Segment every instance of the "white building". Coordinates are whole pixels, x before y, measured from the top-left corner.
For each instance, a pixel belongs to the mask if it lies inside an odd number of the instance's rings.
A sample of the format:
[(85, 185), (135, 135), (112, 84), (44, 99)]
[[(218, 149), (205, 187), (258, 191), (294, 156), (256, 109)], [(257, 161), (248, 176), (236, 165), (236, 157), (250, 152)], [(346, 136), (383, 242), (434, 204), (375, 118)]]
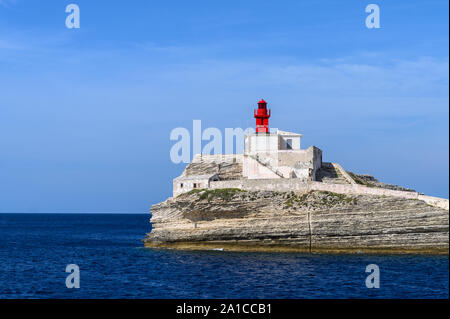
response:
[(279, 130), (275, 133), (264, 133), (266, 134), (257, 133), (251, 134), (246, 136), (245, 141), (245, 152), (248, 154), (254, 154), (258, 152), (265, 152), (283, 150), (301, 150), (301, 140), (302, 134), (294, 133)]
[(316, 180), (316, 174), (322, 165), (322, 150), (312, 146), (307, 149), (301, 149), (301, 134), (293, 133), (279, 130), (274, 133), (253, 133), (245, 137), (245, 149), (244, 154), (216, 155), (196, 155), (180, 176), (173, 180), (173, 196), (196, 189), (210, 188), (211, 182), (248, 179), (259, 180), (263, 183), (269, 179), (296, 179), (303, 182)]

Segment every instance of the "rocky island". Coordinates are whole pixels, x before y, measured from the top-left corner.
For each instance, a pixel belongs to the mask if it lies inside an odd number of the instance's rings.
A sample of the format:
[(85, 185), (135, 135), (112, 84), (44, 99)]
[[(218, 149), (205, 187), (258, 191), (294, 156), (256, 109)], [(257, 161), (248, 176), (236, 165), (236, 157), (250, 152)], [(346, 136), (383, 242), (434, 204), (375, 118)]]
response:
[(146, 247), (189, 249), (211, 249), (231, 251), (269, 251), (323, 253), (418, 253), (449, 254), (449, 200), (427, 196), (410, 189), (381, 182), (369, 175), (360, 175), (344, 170), (340, 164), (322, 162), (322, 151), (313, 146), (305, 150), (300, 148), (301, 134), (279, 131), (269, 134), (266, 102), (262, 100), (258, 104), (256, 133), (245, 136), (245, 154), (229, 155), (196, 155), (180, 176), (173, 181), (173, 197), (151, 207), (152, 231), (143, 239)]

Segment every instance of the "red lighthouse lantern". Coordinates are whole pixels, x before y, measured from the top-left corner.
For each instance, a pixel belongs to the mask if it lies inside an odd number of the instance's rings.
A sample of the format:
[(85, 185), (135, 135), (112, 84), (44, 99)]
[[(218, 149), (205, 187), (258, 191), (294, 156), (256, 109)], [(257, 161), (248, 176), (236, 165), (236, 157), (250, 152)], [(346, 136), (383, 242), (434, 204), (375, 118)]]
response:
[(258, 102), (258, 109), (254, 111), (254, 116), (256, 120), (256, 133), (268, 133), (269, 131), (269, 119), (271, 115), (271, 111), (267, 109), (267, 102), (262, 99), (262, 100)]

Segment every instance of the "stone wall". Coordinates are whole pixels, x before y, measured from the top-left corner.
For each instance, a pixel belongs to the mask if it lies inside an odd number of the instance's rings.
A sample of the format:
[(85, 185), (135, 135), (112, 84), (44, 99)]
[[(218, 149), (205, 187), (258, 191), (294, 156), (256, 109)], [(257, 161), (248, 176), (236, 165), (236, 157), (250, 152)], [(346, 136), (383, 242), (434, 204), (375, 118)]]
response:
[(301, 192), (307, 190), (308, 183), (304, 182), (294, 179), (283, 179), (280, 178), (276, 179), (244, 179), (236, 181), (214, 181), (210, 182), (210, 189), (231, 188), (238, 188), (249, 191), (262, 191), (266, 190), (284, 192), (294, 191), (295, 192)]
[(209, 188), (213, 189), (226, 188), (238, 188), (250, 191), (265, 191), (263, 190), (286, 192), (306, 192), (314, 190), (326, 191), (343, 194), (352, 194), (369, 195), (388, 196), (422, 200), (430, 205), (449, 210), (449, 200), (430, 196), (422, 195), (416, 192), (408, 191), (395, 190), (377, 187), (372, 187), (356, 184), (340, 165), (335, 163), (331, 164), (352, 184), (338, 184), (318, 182), (314, 181), (315, 174), (322, 164), (322, 153), (320, 149), (313, 146), (306, 150), (289, 152), (278, 151), (278, 156), (282, 155), (282, 160), (289, 161), (300, 160), (310, 158), (312, 171), (311, 174), (313, 181), (308, 181), (298, 178), (281, 178), (268, 168), (259, 163), (253, 158), (240, 154), (196, 155), (191, 163), (243, 163), (243, 173), (244, 179), (220, 181), (214, 181), (213, 175), (200, 175), (189, 177), (183, 175), (177, 178), (173, 182), (173, 196), (175, 197), (180, 194), (187, 192), (195, 188)]
[(243, 155), (241, 154), (198, 154), (193, 157), (192, 163), (198, 163), (202, 162), (207, 163), (242, 163), (243, 161)]
[(312, 181), (308, 182), (304, 182), (294, 179), (263, 179), (261, 180), (251, 180), (229, 181), (210, 182), (210, 188), (214, 189), (223, 188), (238, 188), (249, 191), (266, 191), (295, 192), (306, 192), (314, 190), (327, 191), (342, 194), (373, 195), (395, 197), (410, 199), (416, 199), (424, 201), (430, 205), (449, 210), (449, 200), (430, 196), (421, 195), (416, 192), (410, 192), (393, 190), (380, 188), (368, 187), (356, 184), (331, 184)]

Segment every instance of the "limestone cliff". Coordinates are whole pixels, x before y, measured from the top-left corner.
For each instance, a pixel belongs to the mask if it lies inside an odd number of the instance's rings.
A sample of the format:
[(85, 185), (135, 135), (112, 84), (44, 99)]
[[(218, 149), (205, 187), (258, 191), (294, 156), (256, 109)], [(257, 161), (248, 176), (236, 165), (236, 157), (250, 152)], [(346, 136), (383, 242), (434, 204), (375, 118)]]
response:
[[(167, 200), (152, 207), (152, 230), (144, 240), (146, 247), (164, 247), (188, 249), (212, 249), (258, 251), (340, 252), (421, 253), (439, 253), (448, 254), (449, 234), (449, 210), (431, 206), (421, 200), (386, 196), (337, 194), (329, 192), (313, 191), (303, 193), (264, 191), (246, 191), (238, 189), (215, 189), (213, 190), (195, 190)], [(366, 178), (366, 182), (374, 182), (370, 178)]]

